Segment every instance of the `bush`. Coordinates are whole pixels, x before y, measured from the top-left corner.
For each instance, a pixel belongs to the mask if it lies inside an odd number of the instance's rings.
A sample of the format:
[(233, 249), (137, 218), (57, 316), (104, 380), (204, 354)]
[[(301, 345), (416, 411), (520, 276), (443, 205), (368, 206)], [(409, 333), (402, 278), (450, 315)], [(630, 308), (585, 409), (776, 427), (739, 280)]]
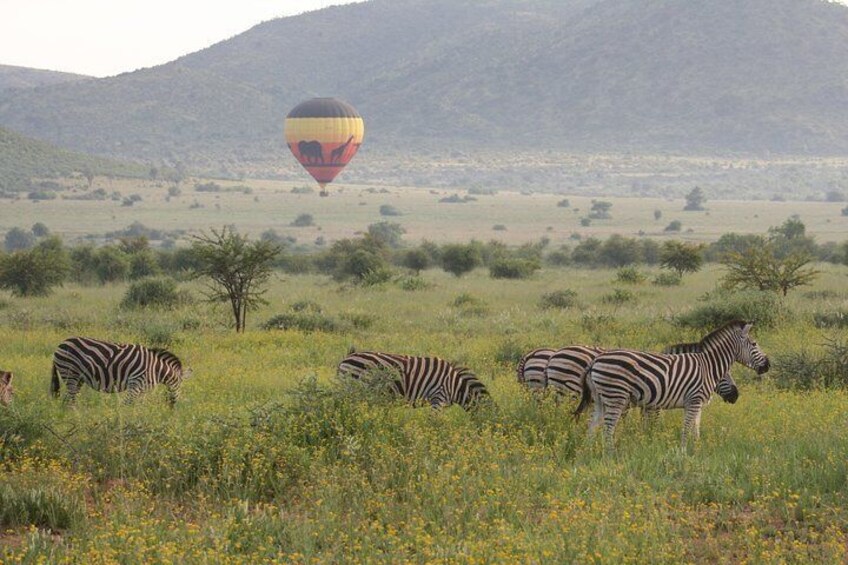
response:
[(471, 271), (481, 263), (482, 259), (479, 249), (475, 245), (449, 244), (442, 247), (441, 258), (442, 266), (444, 270), (453, 274), (458, 277), (466, 273)]
[[(67, 485), (41, 484), (33, 482), (34, 477), (15, 477), (11, 475), (0, 484), (0, 528), (13, 528), (25, 526), (32, 526), (54, 530), (62, 530), (70, 528), (83, 521), (85, 516), (85, 503), (75, 491), (68, 492)], [(47, 480), (51, 483), (56, 482), (53, 478), (40, 477), (42, 481)]]
[(623, 267), (617, 269), (615, 281), (619, 283), (636, 285), (644, 283), (647, 279), (647, 276), (635, 267), (631, 266)]
[(526, 279), (533, 275), (540, 267), (539, 262), (532, 260), (513, 258), (502, 258), (494, 261), (489, 268), (491, 277), (498, 279)]
[(627, 289), (623, 289), (617, 288), (611, 293), (604, 295), (601, 300), (604, 304), (619, 305), (637, 301), (635, 293)]
[(263, 324), (262, 328), (266, 330), (298, 330), (306, 332), (336, 332), (339, 328), (338, 323), (332, 319), (318, 312), (312, 311), (292, 311), (292, 312), (281, 314), (273, 317)]
[(672, 220), (664, 229), (665, 232), (680, 232), (682, 228), (682, 223), (678, 220)]
[(488, 312), (488, 306), (484, 301), (468, 293), (460, 293), (451, 304), (452, 306), (461, 310), (462, 315), (467, 316), (485, 316)]
[(190, 295), (185, 291), (178, 291), (176, 282), (172, 279), (166, 278), (151, 278), (133, 282), (130, 286), (121, 302), (121, 307), (125, 309), (158, 308), (172, 308), (190, 302)]
[(568, 198), (561, 199), (563, 200), (558, 201), (557, 206), (560, 207), (564, 208), (568, 208), (571, 206)]
[(380, 205), (379, 212), (381, 216), (399, 216), (404, 215), (398, 209), (391, 205)]
[(751, 290), (739, 292), (719, 291), (706, 295), (699, 300), (703, 303), (688, 312), (676, 317), (675, 322), (679, 325), (706, 331), (711, 331), (733, 320), (744, 320), (752, 322), (757, 326), (770, 328), (776, 326), (787, 314), (784, 306), (776, 294), (766, 291), (758, 291)]
[(431, 288), (433, 285), (429, 283), (419, 276), (402, 276), (397, 279), (397, 284), (402, 290), (409, 291), (416, 291), (425, 290)]
[(813, 353), (808, 350), (802, 350), (774, 355), (774, 372), (773, 381), (779, 388), (795, 390), (809, 390), (819, 388), (848, 388), (848, 343), (841, 341), (829, 341), (821, 353)]
[(492, 226), (493, 231), (507, 231), (507, 227), (503, 224), (496, 224)]
[(0, 258), (0, 288), (8, 290), (17, 296), (44, 296), (49, 294), (54, 286), (61, 285), (64, 281), (69, 271), (69, 260), (60, 240), (55, 236), (44, 240), (34, 248), (26, 251), (19, 251)]
[(549, 293), (543, 295), (540, 300), (540, 307), (543, 309), (550, 309), (554, 308), (561, 309), (565, 309), (573, 307), (577, 305), (577, 293), (569, 288), (564, 290), (556, 291)]
[(676, 272), (662, 272), (653, 279), (652, 284), (656, 286), (666, 287), (677, 286), (681, 285), (682, 281), (682, 276)]
[(310, 214), (305, 213), (299, 215), (294, 219), (290, 225), (293, 227), (307, 227), (314, 226), (314, 217)]
[(814, 325), (818, 328), (840, 328), (838, 329), (848, 328), (848, 312), (841, 310), (832, 311), (818, 312), (813, 314)]

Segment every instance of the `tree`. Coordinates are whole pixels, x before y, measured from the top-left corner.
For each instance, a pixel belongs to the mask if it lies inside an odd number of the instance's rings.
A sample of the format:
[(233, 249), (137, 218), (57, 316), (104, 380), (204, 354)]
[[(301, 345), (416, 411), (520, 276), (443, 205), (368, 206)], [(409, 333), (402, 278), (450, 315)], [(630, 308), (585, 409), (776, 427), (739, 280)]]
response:
[(430, 256), (424, 249), (418, 248), (411, 249), (406, 252), (403, 257), (403, 266), (413, 271), (418, 275), (419, 275), (421, 271), (427, 269), (430, 265)]
[(682, 227), (681, 221), (677, 220), (672, 220), (664, 229), (665, 232), (677, 232), (681, 231)]
[(604, 201), (593, 200), (590, 212), (588, 216), (589, 219), (610, 219), (611, 217), (610, 210), (614, 204)]
[(697, 272), (703, 266), (702, 245), (691, 244), (678, 241), (666, 241), (663, 245), (660, 257), (660, 262), (662, 267), (675, 271), (681, 278), (683, 274)]
[(6, 251), (11, 252), (29, 249), (35, 244), (35, 238), (32, 233), (18, 227), (14, 227), (6, 233), (4, 243)]
[(768, 242), (761, 246), (750, 247), (745, 253), (729, 252), (722, 262), (728, 271), (723, 280), (724, 286), (728, 288), (753, 288), (758, 290), (780, 292), (786, 297), (789, 290), (799, 286), (808, 285), (819, 275), (819, 271), (806, 266), (812, 261), (812, 256), (804, 253), (796, 252), (784, 257), (780, 257), (773, 242)]
[(106, 246), (97, 250), (94, 254), (94, 268), (98, 281), (102, 284), (113, 282), (124, 281), (127, 277), (129, 272), (130, 266), (129, 256), (118, 248), (113, 246)]
[(34, 236), (38, 238), (42, 238), (50, 235), (49, 229), (45, 224), (41, 222), (37, 222), (31, 227), (31, 231)]
[(400, 247), (402, 238), (406, 231), (400, 224), (392, 222), (382, 221), (368, 226), (368, 235), (378, 241), (382, 244), (394, 248)]
[(481, 263), (481, 255), (478, 246), (467, 244), (449, 244), (442, 247), (441, 260), (443, 269), (459, 277), (466, 273), (471, 271)]
[(653, 216), (656, 221), (660, 220), (662, 217), (662, 211), (658, 209), (655, 209), (653, 213)]
[(686, 204), (683, 209), (685, 211), (703, 211), (706, 198), (701, 187), (696, 186), (685, 196)]
[(57, 237), (49, 237), (30, 250), (19, 250), (0, 259), (0, 287), (10, 291), (17, 296), (44, 296), (49, 294), (54, 286), (61, 285), (65, 280), (69, 271), (69, 261), (61, 242)]
[(195, 278), (205, 277), (211, 280), (206, 297), (211, 301), (229, 303), (234, 319), (236, 331), (241, 332), (245, 331), (246, 316), (247, 312), (266, 302), (263, 297), (266, 291), (264, 287), (272, 273), (272, 265), (280, 250), (278, 246), (268, 241), (249, 241), (247, 237), (239, 234), (233, 228), (225, 227), (220, 231), (213, 230), (211, 235), (202, 234), (193, 238), (192, 247), (197, 263), (193, 274)]
[(289, 224), (293, 227), (307, 227), (314, 226), (314, 219), (312, 215), (307, 213), (305, 213), (297, 216), (298, 217)]

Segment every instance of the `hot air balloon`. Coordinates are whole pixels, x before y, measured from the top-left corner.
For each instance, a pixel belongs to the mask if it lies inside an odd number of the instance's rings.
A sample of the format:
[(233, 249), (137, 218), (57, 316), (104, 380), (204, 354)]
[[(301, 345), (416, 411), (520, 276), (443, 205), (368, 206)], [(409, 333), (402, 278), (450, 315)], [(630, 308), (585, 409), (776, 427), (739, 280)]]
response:
[(298, 104), (288, 115), (285, 121), (285, 137), (289, 148), (295, 157), (321, 186), (321, 196), (327, 196), (326, 185), (334, 179), (357, 152), (364, 138), (364, 122), (356, 109), (346, 102), (333, 98), (315, 98)]

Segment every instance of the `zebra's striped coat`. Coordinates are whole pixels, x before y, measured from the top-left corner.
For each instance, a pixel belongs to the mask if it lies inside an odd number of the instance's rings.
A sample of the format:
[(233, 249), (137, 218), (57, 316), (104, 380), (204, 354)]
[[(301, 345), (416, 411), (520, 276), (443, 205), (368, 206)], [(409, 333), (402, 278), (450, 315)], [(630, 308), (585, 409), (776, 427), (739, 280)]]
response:
[(66, 402), (73, 402), (82, 385), (86, 384), (95, 390), (110, 393), (127, 391), (126, 403), (130, 403), (141, 394), (159, 384), (167, 386), (169, 404), (173, 407), (179, 396), (182, 380), (191, 374), (190, 370), (184, 370), (180, 358), (165, 350), (148, 348), (135, 344), (120, 344), (82, 337), (72, 337), (62, 342), (54, 353), (51, 386), (52, 395), (59, 396), (60, 380), (66, 384)]
[(518, 381), (534, 391), (543, 391), (547, 386), (546, 369), (551, 358), (555, 354), (555, 349), (545, 348), (540, 348), (532, 351), (523, 356), (519, 362), (516, 369)]
[(390, 372), (395, 377), (392, 382), (394, 391), (410, 402), (425, 401), (435, 408), (447, 407), (453, 404), (458, 404), (467, 410), (473, 407), (484, 397), (488, 397), (488, 392), (482, 382), (466, 368), (456, 367), (443, 359), (436, 357), (421, 357), (375, 352), (356, 352), (350, 354), (341, 361), (338, 367), (338, 375), (360, 379), (370, 372), (383, 369)]
[(769, 361), (750, 336), (751, 325), (739, 320), (728, 324), (706, 336), (700, 343), (700, 352), (681, 354), (655, 354), (630, 350), (612, 350), (599, 355), (591, 365), (584, 378), (581, 402), (575, 414), (581, 413), (592, 400), (595, 406), (595, 412), (590, 425), (590, 433), (604, 420), (606, 440), (611, 444), (615, 427), (621, 416), (631, 404), (642, 406), (646, 410), (681, 408), (685, 410), (682, 440), (685, 446), (689, 430), (698, 438), (701, 411), (717, 388), (726, 388), (729, 394), (738, 394), (728, 372), (733, 362), (739, 362), (762, 373), (769, 369)]

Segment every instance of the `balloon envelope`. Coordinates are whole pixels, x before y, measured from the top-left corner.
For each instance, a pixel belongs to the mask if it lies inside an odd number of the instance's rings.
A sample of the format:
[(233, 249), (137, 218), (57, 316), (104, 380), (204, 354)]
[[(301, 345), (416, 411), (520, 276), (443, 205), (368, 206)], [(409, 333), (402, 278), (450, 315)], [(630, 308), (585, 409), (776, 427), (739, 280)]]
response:
[(334, 179), (357, 152), (364, 138), (364, 120), (350, 104), (334, 98), (315, 98), (301, 103), (294, 108), (288, 115), (285, 122), (285, 136), (289, 149), (300, 163), (323, 188)]

